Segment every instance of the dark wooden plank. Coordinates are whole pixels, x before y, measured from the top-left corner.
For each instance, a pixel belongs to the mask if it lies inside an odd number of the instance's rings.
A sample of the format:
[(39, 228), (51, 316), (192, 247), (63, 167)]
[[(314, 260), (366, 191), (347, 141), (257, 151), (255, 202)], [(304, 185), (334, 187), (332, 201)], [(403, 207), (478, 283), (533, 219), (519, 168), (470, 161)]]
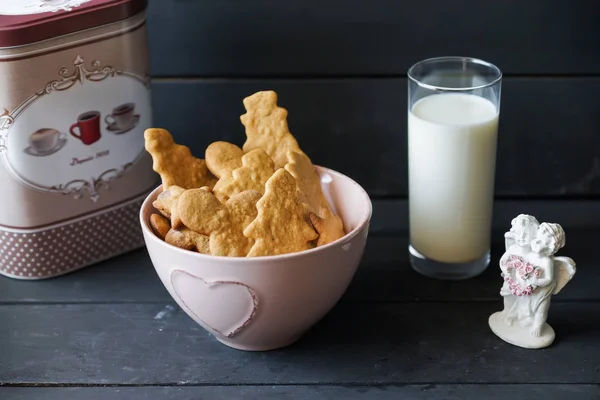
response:
[(301, 400), (338, 399), (355, 400), (370, 399), (387, 400), (408, 399), (435, 400), (494, 400), (542, 398), (550, 400), (570, 399), (585, 400), (597, 400), (600, 396), (600, 387), (596, 385), (509, 385), (433, 385), (373, 386), (251, 386), (169, 387), (99, 387), (39, 388), (0, 388), (0, 398), (7, 400), (97, 400), (116, 399), (139, 400), (180, 400), (223, 399), (233, 400), (252, 399), (296, 399)]
[[(494, 204), (493, 227), (499, 230), (508, 230), (512, 219), (519, 214), (524, 213), (536, 216), (539, 220), (559, 223), (566, 229), (591, 229), (600, 228), (600, 199), (576, 200), (561, 199), (557, 200), (529, 200), (521, 199), (517, 200), (497, 199)], [(373, 202), (373, 214), (370, 228), (370, 232), (391, 234), (404, 233), (409, 225), (408, 206), (408, 201), (403, 199), (395, 199), (375, 198)]]
[(506, 73), (538, 74), (600, 73), (600, 54), (597, 50), (597, 39), (600, 35), (600, 27), (597, 23), (597, 3), (589, 0), (572, 1), (567, 8), (562, 1), (527, 1), (511, 0), (498, 3), (464, 0), (458, 3), (427, 0), (417, 2), (341, 0), (324, 1), (229, 0), (225, 1), (203, 0), (188, 1), (174, 0), (150, 1), (148, 20), (153, 75), (165, 76), (338, 75), (403, 74), (416, 61), (438, 55), (466, 55), (479, 57), (495, 63)]
[(557, 303), (550, 311), (549, 321), (557, 332), (558, 340), (552, 348), (538, 351), (525, 350), (506, 344), (492, 334), (487, 325), (488, 316), (500, 308), (500, 303), (413, 304), (340, 304), (298, 343), (285, 349), (264, 353), (244, 352), (231, 349), (218, 342), (179, 310), (157, 316), (163, 309), (158, 305), (60, 305), (32, 306), (22, 305), (0, 306), (0, 334), (3, 358), (0, 370), (0, 383), (27, 384), (102, 384), (203, 385), (260, 384), (267, 385), (290, 384), (352, 384), (507, 383), (556, 384), (575, 383), (600, 384), (600, 303)]
[(33, 303), (46, 302), (50, 303), (77, 302), (139, 302), (170, 302), (172, 299), (160, 281), (151, 263), (145, 248), (143, 248), (99, 263), (63, 276), (43, 281), (27, 281), (17, 280), (0, 276), (0, 303)]
[[(491, 265), (482, 275), (474, 279), (460, 282), (439, 281), (426, 278), (413, 271), (409, 265), (407, 249), (408, 242), (407, 235), (373, 236), (369, 238), (361, 266), (342, 301), (347, 302), (433, 302), (498, 301), (501, 282), (497, 263), (503, 251), (503, 232), (497, 232), (494, 236)], [(172, 304), (173, 300), (158, 279), (145, 250), (140, 250), (52, 280), (35, 282), (21, 281), (0, 277), (0, 304), (25, 303), (147, 303)], [(593, 251), (600, 240), (600, 229), (588, 230), (567, 230), (568, 242), (562, 253), (575, 259), (578, 269), (576, 278), (555, 298), (555, 302), (576, 300), (595, 301), (600, 300), (600, 275), (598, 271), (598, 261)]]
[[(363, 262), (343, 300), (358, 302), (439, 302), (500, 301), (499, 291), (502, 284), (498, 264), (504, 250), (503, 233), (499, 232), (495, 235), (492, 247), (492, 260), (488, 269), (478, 277), (468, 280), (455, 282), (443, 281), (426, 278), (413, 271), (409, 264), (406, 249), (408, 245), (408, 237), (392, 236), (369, 240)], [(577, 264), (577, 273), (574, 279), (553, 299), (554, 303), (562, 301), (600, 301), (600, 274), (598, 270), (599, 263), (592, 250), (600, 238), (598, 231), (583, 231), (567, 232), (567, 245), (560, 253), (574, 258)]]
[[(273, 89), (279, 93), (281, 105), (289, 110), (289, 125), (302, 147), (316, 163), (343, 172), (356, 180), (375, 196), (407, 196), (406, 79), (328, 79), (319, 80), (160, 80), (153, 83), (155, 125), (170, 129), (178, 141), (191, 147), (195, 154), (202, 156), (207, 145), (216, 140), (227, 140), (241, 145), (245, 139), (244, 130), (238, 118), (243, 112), (242, 99), (258, 90)], [(600, 87), (600, 78), (578, 79), (527, 79), (507, 78), (503, 90), (497, 169), (496, 194), (502, 196), (587, 196), (600, 194), (600, 118), (600, 104), (596, 100)]]

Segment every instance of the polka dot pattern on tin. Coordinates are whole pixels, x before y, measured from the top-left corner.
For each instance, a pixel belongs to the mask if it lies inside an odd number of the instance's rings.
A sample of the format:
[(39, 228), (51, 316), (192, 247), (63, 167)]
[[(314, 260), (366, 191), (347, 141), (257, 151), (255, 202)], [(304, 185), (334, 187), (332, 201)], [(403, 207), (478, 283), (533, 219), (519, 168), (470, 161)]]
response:
[(143, 246), (144, 242), (139, 222), (138, 215), (142, 201), (138, 201), (93, 217), (81, 220), (44, 230), (39, 230), (28, 232), (15, 232), (4, 230), (0, 226), (0, 273), (12, 277), (26, 279), (41, 279), (63, 274), (68, 272)]

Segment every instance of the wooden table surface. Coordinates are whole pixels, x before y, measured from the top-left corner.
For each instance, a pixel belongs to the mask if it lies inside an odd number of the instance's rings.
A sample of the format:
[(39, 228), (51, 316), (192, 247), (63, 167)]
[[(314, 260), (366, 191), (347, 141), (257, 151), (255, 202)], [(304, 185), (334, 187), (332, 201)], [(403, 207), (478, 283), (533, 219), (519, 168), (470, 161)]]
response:
[(502, 307), (498, 291), (501, 285), (497, 262), (503, 243), (493, 243), (494, 263), (480, 277), (459, 283), (430, 280), (412, 271), (407, 263), (407, 235), (372, 235), (356, 277), (340, 303), (296, 344), (281, 350), (258, 353), (237, 351), (220, 344), (177, 307), (155, 274), (145, 250), (139, 250), (68, 275), (48, 281), (26, 282), (0, 278), (0, 399), (89, 399), (227, 399), (250, 398), (271, 399), (288, 398), (311, 399), (527, 399), (542, 396), (549, 399), (600, 399), (600, 267), (593, 254), (600, 241), (600, 229), (567, 230), (568, 241), (563, 254), (574, 258), (579, 269), (573, 281), (553, 300), (548, 321), (557, 332), (557, 341), (547, 350), (526, 350), (508, 345), (492, 334), (487, 325), (488, 316)]

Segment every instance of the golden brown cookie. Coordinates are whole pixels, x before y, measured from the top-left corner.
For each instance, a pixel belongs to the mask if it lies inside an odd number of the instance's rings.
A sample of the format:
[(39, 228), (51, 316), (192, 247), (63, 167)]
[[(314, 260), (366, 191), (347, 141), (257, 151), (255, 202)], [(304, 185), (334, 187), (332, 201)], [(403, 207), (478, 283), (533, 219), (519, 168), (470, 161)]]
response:
[(320, 179), (310, 159), (304, 154), (293, 151), (288, 153), (288, 163), (285, 168), (296, 180), (300, 199), (308, 205), (308, 209), (319, 216), (323, 216), (326, 211), (331, 209), (322, 191)]
[(244, 228), (253, 221), (257, 214), (256, 204), (262, 195), (256, 191), (245, 191), (232, 196), (225, 204), (221, 204), (217, 198), (211, 193), (201, 189), (191, 189), (184, 192), (179, 198), (177, 202), (176, 212), (181, 222), (182, 231), (189, 230), (202, 235), (209, 235), (208, 241), (199, 244), (195, 237), (191, 238), (178, 236), (174, 233), (175, 239), (179, 239), (180, 246), (192, 247), (192, 238), (198, 251), (209, 253), (213, 255), (241, 257), (246, 256), (254, 241), (242, 235)]
[(317, 246), (321, 246), (332, 242), (346, 235), (345, 233), (342, 220), (339, 216), (335, 215), (330, 211), (325, 211), (325, 218), (320, 217), (314, 213), (310, 213), (309, 216), (311, 222), (319, 235), (317, 242)]
[(177, 201), (172, 208), (171, 213), (170, 221), (172, 229), (180, 229), (184, 227), (183, 222), (182, 222), (180, 217), (179, 216), (179, 210), (177, 206)]
[(213, 190), (216, 196), (223, 202), (232, 196), (243, 191), (252, 190), (259, 192), (260, 194), (264, 193), (264, 188), (267, 181), (273, 174), (275, 170), (274, 164), (271, 158), (261, 149), (255, 149), (245, 154), (241, 160), (242, 166), (231, 171), (222, 176), (215, 185)]
[(154, 212), (150, 217), (150, 223), (151, 227), (154, 232), (160, 239), (165, 240), (165, 237), (171, 228), (171, 226), (168, 219), (161, 215)]
[(161, 214), (167, 218), (171, 218), (171, 214), (173, 207), (176, 202), (178, 197), (186, 190), (178, 186), (171, 186), (158, 195), (156, 200), (152, 204)]
[(302, 153), (297, 141), (288, 129), (287, 118), (288, 113), (286, 109), (277, 106), (277, 94), (273, 91), (262, 91), (245, 98), (243, 102), (247, 112), (240, 117), (241, 121), (245, 128), (247, 139), (243, 146), (243, 151), (246, 152), (259, 148), (265, 151), (271, 158), (274, 162), (276, 168), (283, 168), (287, 162), (287, 152), (292, 151)]
[(216, 183), (216, 179), (209, 171), (204, 160), (194, 157), (191, 153), (188, 147), (181, 145), (175, 143), (171, 135), (167, 130), (163, 129), (152, 128), (148, 129), (144, 132), (145, 145), (146, 150), (150, 153), (153, 159), (153, 168), (161, 177), (163, 189), (167, 189), (173, 186), (179, 186), (186, 189), (198, 188), (204, 186), (212, 187)]
[(209, 235), (220, 227), (222, 221), (227, 218), (227, 211), (225, 207), (213, 194), (202, 189), (190, 189), (182, 193), (177, 202), (177, 213), (179, 218), (184, 226), (198, 233), (205, 235)]
[(261, 193), (252, 190), (248, 190), (234, 195), (224, 204), (228, 212), (226, 220), (222, 222), (221, 227), (210, 235), (210, 248), (211, 254), (219, 256), (245, 257), (248, 253), (255, 241), (243, 235), (244, 229), (255, 219), (258, 213), (256, 204), (261, 197)]
[(195, 250), (199, 251), (205, 247), (205, 243), (208, 241), (208, 237), (204, 235), (198, 234), (198, 233), (186, 228), (178, 230), (174, 229), (170, 229), (165, 237), (165, 241), (170, 244), (177, 247), (187, 250)]
[(317, 247), (339, 239), (345, 235), (341, 218), (334, 214), (322, 191), (320, 179), (314, 168), (310, 160), (306, 155), (295, 152), (288, 152), (288, 159), (289, 163), (284, 168), (296, 178), (300, 202), (306, 202), (309, 213), (308, 217), (319, 234), (319, 238), (317, 242)]
[[(179, 217), (179, 208), (177, 208), (177, 201), (179, 200), (179, 196), (181, 196), (181, 194), (179, 194), (173, 203), (171, 207), (171, 227), (174, 229), (180, 229), (184, 227), (183, 223)], [(206, 186), (202, 186), (199, 190), (203, 190), (206, 192), (211, 193), (210, 187)]]
[[(177, 202), (180, 195), (181, 194), (179, 194), (173, 203), (171, 207), (171, 215), (170, 219), (171, 225), (173, 229), (180, 229), (184, 227), (184, 225), (180, 217), (179, 216), (179, 210), (177, 206)], [(200, 188), (197, 190), (202, 190), (210, 193), (211, 189), (205, 186)]]
[(310, 223), (306, 220), (303, 207), (296, 197), (296, 180), (285, 169), (281, 168), (276, 171), (271, 178), (267, 181), (264, 194), (257, 204), (258, 216), (244, 229), (244, 235), (255, 240), (255, 242), (247, 256), (264, 256), (291, 253), (309, 249), (313, 240), (317, 239), (318, 235)]
[(210, 245), (209, 247), (210, 240), (209, 236), (201, 235), (198, 241), (196, 241), (196, 249), (199, 253), (204, 254), (210, 255), (211, 254), (210, 249)]
[(238, 146), (224, 141), (219, 141), (211, 144), (206, 148), (205, 155), (206, 163), (208, 168), (217, 178), (221, 178), (221, 177), (242, 165), (241, 157), (245, 154)]

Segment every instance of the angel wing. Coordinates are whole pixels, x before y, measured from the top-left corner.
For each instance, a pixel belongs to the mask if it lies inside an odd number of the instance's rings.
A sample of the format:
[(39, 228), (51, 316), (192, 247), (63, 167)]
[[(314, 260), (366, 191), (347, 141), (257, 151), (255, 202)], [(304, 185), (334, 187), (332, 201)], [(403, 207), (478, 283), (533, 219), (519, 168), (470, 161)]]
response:
[(576, 264), (571, 258), (567, 257), (554, 257), (554, 277), (556, 284), (552, 294), (555, 295), (559, 293), (562, 289), (572, 278), (576, 272)]

